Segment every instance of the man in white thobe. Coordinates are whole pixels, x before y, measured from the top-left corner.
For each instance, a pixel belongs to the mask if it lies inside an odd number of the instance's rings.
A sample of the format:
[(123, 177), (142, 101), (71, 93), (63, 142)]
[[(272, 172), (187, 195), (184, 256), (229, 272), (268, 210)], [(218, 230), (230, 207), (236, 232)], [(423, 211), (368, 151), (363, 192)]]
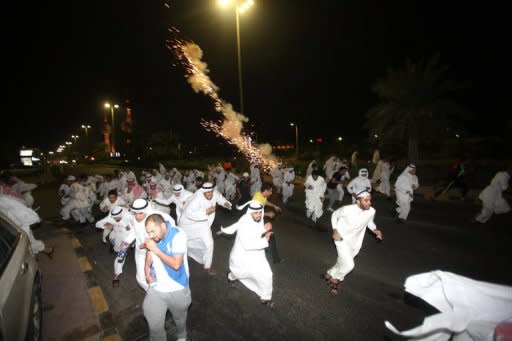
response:
[(390, 177), (393, 172), (395, 167), (393, 162), (395, 161), (391, 160), (384, 159), (379, 161), (380, 166), (379, 183), (375, 190), (385, 195), (389, 198), (391, 194)]
[(204, 271), (211, 276), (216, 275), (216, 271), (211, 268), (213, 257), (214, 245), (211, 227), (215, 217), (216, 205), (220, 205), (231, 210), (231, 203), (215, 189), (213, 184), (209, 182), (205, 182), (200, 189), (198, 189), (186, 204), (181, 215), (178, 225), (185, 231), (187, 238), (187, 245), (188, 255), (196, 261), (204, 266)]
[(352, 196), (352, 203), (356, 203), (356, 194), (364, 190), (371, 192), (372, 187), (370, 179), (368, 177), (368, 170), (365, 168), (361, 168), (359, 171), (358, 176), (356, 177), (351, 181), (349, 183), (346, 187), (348, 191)]
[(475, 222), (486, 223), (491, 218), (493, 214), (503, 214), (511, 211), (510, 206), (503, 196), (502, 192), (508, 189), (508, 185), (512, 172), (512, 168), (510, 168), (506, 171), (497, 172), (491, 181), (491, 183), (480, 193), (478, 198), (482, 201), (482, 208), (480, 213), (475, 218)]
[(225, 169), (224, 189), (225, 197), (230, 201), (234, 200), (236, 197), (236, 186), (239, 179), (236, 175), (232, 173), (231, 169), (227, 169), (226, 171)]
[(123, 241), (129, 245), (135, 241), (134, 253), (136, 266), (136, 278), (137, 282), (143, 289), (147, 291), (148, 285), (145, 274), (146, 249), (144, 243), (147, 236), (145, 225), (146, 218), (153, 213), (158, 213), (174, 226), (176, 225), (174, 219), (169, 215), (162, 212), (154, 211), (151, 207), (150, 203), (146, 199), (138, 198), (130, 206), (130, 210), (133, 214), (131, 225), (134, 229), (135, 234)]
[(179, 221), (185, 205), (189, 198), (193, 197), (193, 193), (188, 191), (180, 184), (173, 185), (173, 193), (170, 197), (166, 199), (160, 200), (163, 204), (168, 205), (175, 203), (176, 220)]
[(418, 178), (416, 175), (416, 166), (413, 164), (409, 164), (404, 170), (400, 176), (396, 179), (395, 185), (396, 203), (398, 206), (396, 210), (398, 214), (397, 221), (399, 223), (404, 223), (407, 218), (410, 211), (411, 206), (411, 202), (413, 201), (414, 192), (419, 186)]
[(262, 182), (259, 164), (251, 164), (250, 167), (251, 188), (250, 192), (251, 196), (260, 191), (261, 189)]
[(273, 184), (276, 189), (276, 193), (280, 194), (282, 191), (282, 187), (284, 179), (283, 178), (283, 170), (281, 166), (282, 165), (277, 165), (270, 173), (272, 177), (273, 181)]
[(282, 200), (285, 205), (289, 199), (293, 194), (295, 183), (294, 184), (295, 178), (295, 172), (293, 167), (288, 167), (283, 170), (283, 175), (282, 196)]
[(221, 227), (222, 232), (228, 234), (232, 234), (236, 233), (236, 238), (230, 254), (228, 280), (233, 281), (239, 280), (243, 284), (250, 290), (254, 292), (260, 297), (261, 303), (273, 308), (274, 306), (271, 300), (273, 287), (272, 284), (273, 274), (265, 255), (265, 250), (268, 246), (268, 240), (270, 236), (271, 224), (269, 223), (264, 224), (263, 217), (263, 205), (256, 201), (250, 201), (246, 212), (237, 222), (230, 226), (225, 228)]
[(324, 178), (319, 175), (319, 171), (313, 171), (312, 175), (307, 178), (304, 184), (305, 188), (305, 196), (306, 216), (311, 219), (315, 223), (323, 214), (323, 202), (325, 195), (327, 185)]
[(332, 295), (338, 295), (338, 284), (344, 280), (345, 276), (351, 272), (355, 265), (354, 260), (361, 248), (366, 228), (368, 228), (375, 234), (378, 239), (383, 240), (382, 232), (377, 228), (374, 222), (375, 210), (371, 205), (371, 195), (368, 191), (364, 191), (357, 194), (355, 204), (343, 206), (332, 213), (331, 221), (333, 232), (332, 236), (337, 250), (337, 260), (335, 265), (328, 270), (324, 277), (328, 284)]
[(118, 206), (113, 206), (110, 211), (110, 214), (96, 223), (96, 228), (103, 229), (102, 237), (102, 241), (110, 245), (117, 254), (122, 250), (124, 254), (115, 258), (114, 263), (114, 277), (112, 283), (114, 287), (118, 287), (120, 282), (119, 277), (122, 273), (124, 264), (126, 259), (126, 255), (129, 245), (124, 242), (127, 240), (135, 239), (135, 233), (133, 225), (133, 219), (125, 208)]

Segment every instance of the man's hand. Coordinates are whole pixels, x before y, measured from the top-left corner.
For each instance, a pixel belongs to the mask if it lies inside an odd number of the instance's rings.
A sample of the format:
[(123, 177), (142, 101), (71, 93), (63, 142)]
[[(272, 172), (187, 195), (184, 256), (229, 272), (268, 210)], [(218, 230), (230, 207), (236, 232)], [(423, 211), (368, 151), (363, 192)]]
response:
[(270, 223), (266, 223), (264, 226), (266, 231), (268, 232), (266, 233), (265, 234), (265, 238), (266, 238), (268, 242), (270, 238), (272, 233), (274, 233), (270, 230), (272, 230), (272, 224)]
[(265, 216), (269, 218), (274, 218), (275, 214), (275, 213), (271, 211), (268, 211), (264, 213), (264, 217)]
[(226, 202), (223, 206), (228, 209), (231, 210), (232, 208), (232, 204), (230, 202)]
[(383, 240), (383, 235), (381, 230), (377, 229), (376, 229), (373, 231), (377, 239), (382, 240)]
[(206, 209), (206, 214), (209, 215), (215, 212), (216, 208), (216, 206), (212, 206)]
[(146, 248), (150, 251), (154, 251), (158, 248), (156, 243), (153, 239), (147, 238), (146, 238), (144, 243)]
[(339, 233), (337, 229), (334, 229), (332, 235), (332, 239), (335, 241), (341, 241), (343, 239)]
[(113, 224), (109, 223), (105, 223), (104, 228), (109, 229), (107, 230), (112, 230), (113, 228)]

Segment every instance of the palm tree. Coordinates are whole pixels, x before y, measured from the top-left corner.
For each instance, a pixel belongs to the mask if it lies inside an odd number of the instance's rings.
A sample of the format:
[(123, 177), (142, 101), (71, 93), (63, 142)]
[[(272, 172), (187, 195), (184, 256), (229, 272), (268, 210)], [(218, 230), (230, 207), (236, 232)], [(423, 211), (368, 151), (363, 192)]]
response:
[(372, 90), (379, 98), (380, 102), (366, 113), (366, 125), (372, 137), (375, 133), (381, 136), (381, 141), (396, 139), (404, 140), (408, 138), (408, 157), (411, 162), (416, 162), (419, 157), (418, 145), (420, 138), (431, 137), (438, 135), (453, 123), (456, 118), (467, 111), (449, 97), (457, 90), (463, 88), (462, 84), (445, 78), (447, 67), (439, 65), (439, 56), (437, 55), (427, 60), (421, 60), (415, 64), (408, 59), (404, 67), (394, 69), (389, 67), (384, 78), (377, 80)]

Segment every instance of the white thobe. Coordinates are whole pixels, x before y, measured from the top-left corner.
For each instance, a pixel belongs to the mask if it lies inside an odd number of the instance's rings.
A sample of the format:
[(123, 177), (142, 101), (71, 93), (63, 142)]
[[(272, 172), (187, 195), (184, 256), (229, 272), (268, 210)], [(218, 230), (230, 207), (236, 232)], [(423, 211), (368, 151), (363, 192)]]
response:
[(364, 237), (366, 227), (373, 231), (377, 228), (374, 222), (375, 210), (372, 206), (367, 210), (363, 210), (356, 204), (352, 204), (341, 207), (333, 212), (331, 218), (331, 222), (333, 230), (337, 230), (343, 240), (334, 242), (336, 247), (338, 256), (336, 264), (330, 269), (327, 272), (330, 276), (340, 281), (344, 279), (346, 275), (352, 271), (355, 265), (354, 258), (360, 251)]
[(105, 197), (99, 205), (100, 210), (103, 212), (109, 212), (114, 206), (125, 207), (127, 208), (128, 206), (127, 204), (122, 197), (118, 196), (115, 202), (113, 203), (107, 198), (109, 197)]
[(494, 336), (495, 327), (502, 321), (511, 321), (512, 315), (512, 287), (482, 281), (478, 281), (452, 273), (437, 270), (430, 272), (414, 275), (407, 278), (405, 282), (405, 290), (410, 293), (420, 298), (440, 311), (439, 313), (426, 317), (421, 325), (412, 329), (400, 332), (389, 322), (385, 321), (386, 327), (395, 333), (414, 340), (433, 341), (446, 341), (450, 340), (463, 341), (490, 341), (497, 340)]
[[(112, 245), (115, 252), (119, 252), (122, 247), (122, 243), (127, 240), (131, 240), (135, 239), (135, 231), (133, 225), (133, 220), (128, 212), (123, 212), (120, 221), (117, 221), (110, 215), (100, 220), (96, 224), (96, 228), (103, 229), (102, 237), (104, 242), (107, 242), (106, 237)], [(122, 273), (126, 257), (122, 257), (121, 263), (116, 255), (114, 262), (114, 274), (118, 275)], [(110, 223), (113, 226), (111, 230), (105, 228), (106, 223)]]
[(511, 209), (509, 204), (503, 197), (502, 192), (508, 189), (508, 185), (510, 178), (510, 174), (504, 170), (496, 174), (489, 185), (479, 194), (479, 198), (482, 202), (483, 206), (481, 211), (475, 219), (480, 222), (483, 223), (487, 222), (493, 214), (501, 214), (509, 212)]
[(418, 188), (419, 184), (417, 176), (409, 173), (410, 167), (406, 167), (406, 168), (402, 173), (396, 180), (395, 185), (396, 203), (398, 206), (396, 210), (398, 214), (398, 218), (403, 220), (407, 219), (411, 207), (410, 205), (413, 199), (414, 190)]
[(214, 172), (215, 181), (215, 185), (218, 191), (222, 194), (224, 194), (225, 188), (225, 182), (226, 172), (221, 168), (217, 168), (215, 174)]
[(380, 182), (378, 186), (374, 189), (377, 191), (384, 194), (389, 197), (391, 193), (390, 178), (395, 168), (391, 166), (389, 162), (378, 161), (381, 163), (380, 176)]
[(229, 263), (230, 272), (228, 275), (230, 280), (238, 280), (244, 284), (248, 289), (254, 292), (263, 300), (270, 300), (272, 297), (272, 286), (273, 274), (266, 257), (265, 250), (268, 246), (268, 242), (264, 235), (266, 231), (264, 225), (262, 218), (259, 223), (254, 221), (250, 213), (246, 213), (237, 223), (225, 228), (221, 228), (222, 232), (228, 234), (232, 234), (237, 233), (233, 247), (230, 254)]
[(236, 195), (236, 185), (239, 179), (237, 176), (230, 172), (226, 174), (224, 182), (224, 187), (225, 197), (230, 201), (235, 199)]
[(253, 166), (255, 165), (251, 165), (250, 168), (250, 174), (251, 184), (250, 193), (252, 197), (257, 191), (258, 193), (261, 189), (262, 182), (259, 168), (255, 167)]
[(21, 202), (15, 198), (9, 195), (2, 195), (0, 197), (0, 211), (8, 217), (27, 234), (29, 240), (32, 253), (37, 254), (45, 249), (45, 245), (42, 241), (35, 238), (30, 227), (33, 224), (40, 222), (40, 218), (34, 210), (26, 206)]
[(285, 170), (284, 168), (282, 195), (282, 202), (286, 204), (288, 200), (293, 194), (294, 188), (295, 172), (293, 168), (286, 168)]
[[(323, 201), (326, 189), (326, 183), (323, 177), (318, 176), (316, 180), (313, 179), (313, 176), (308, 176), (304, 184), (305, 188), (305, 198), (306, 214), (309, 219), (310, 216), (312, 220), (316, 222), (317, 218), (320, 218), (323, 214)], [(313, 187), (310, 189), (309, 187)]]
[(279, 167), (275, 167), (271, 172), (271, 174), (273, 181), (273, 185), (275, 186), (276, 190), (277, 193), (281, 193), (282, 189), (283, 181), (283, 169)]
[(212, 235), (211, 226), (215, 217), (215, 211), (210, 214), (206, 214), (206, 210), (211, 207), (217, 205), (224, 206), (227, 202), (231, 207), (231, 203), (216, 190), (213, 193), (212, 199), (208, 200), (204, 197), (203, 190), (198, 190), (190, 199), (187, 203), (184, 208), (178, 224), (185, 232), (187, 236), (187, 247), (188, 255), (197, 262), (204, 265), (204, 269), (210, 269), (213, 260), (214, 244)]

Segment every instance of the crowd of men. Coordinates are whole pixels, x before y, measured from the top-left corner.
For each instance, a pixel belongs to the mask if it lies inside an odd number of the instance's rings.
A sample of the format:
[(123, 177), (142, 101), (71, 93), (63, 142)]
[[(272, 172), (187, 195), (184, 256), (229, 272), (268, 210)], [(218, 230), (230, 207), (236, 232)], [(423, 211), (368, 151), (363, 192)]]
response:
[[(215, 276), (216, 272), (212, 265), (214, 249), (212, 227), (218, 206), (237, 212), (237, 221), (230, 226), (220, 228), (218, 234), (237, 234), (229, 259), (228, 283), (239, 281), (259, 296), (261, 303), (271, 308), (275, 307), (272, 297), (272, 271), (265, 254), (265, 248), (270, 247), (274, 263), (280, 263), (275, 237), (273, 233), (272, 218), (283, 208), (268, 200), (274, 190), (285, 206), (290, 199), (298, 182), (292, 165), (279, 166), (271, 171), (272, 183), (264, 181), (258, 163), (251, 164), (249, 171), (236, 176), (230, 163), (210, 165), (206, 172), (196, 169), (187, 170), (182, 173), (176, 168), (168, 170), (161, 164), (158, 170), (144, 171), (137, 177), (133, 171), (125, 170), (101, 176), (68, 175), (58, 189), (61, 207), (60, 211), (63, 221), (88, 224), (102, 231), (102, 242), (111, 246), (114, 253), (112, 286), (119, 286), (125, 260), (133, 247), (136, 266), (136, 281), (146, 292), (143, 308), (152, 340), (166, 339), (164, 325), (166, 312), (171, 311), (177, 327), (177, 339), (186, 339), (186, 321), (190, 298), (188, 256), (201, 265), (207, 275)], [(374, 154), (372, 178), (367, 168), (355, 168), (354, 154), (350, 163), (333, 155), (321, 167), (315, 159), (308, 164), (304, 179), (306, 218), (314, 225), (324, 213), (324, 207), (331, 214), (332, 236), (338, 255), (336, 263), (322, 275), (332, 295), (337, 295), (340, 282), (354, 269), (354, 258), (361, 248), (366, 228), (372, 231), (379, 240), (384, 236), (374, 223), (375, 209), (371, 208), (372, 193), (378, 192), (390, 199), (393, 193), (390, 179), (395, 169), (394, 160), (386, 159)], [(34, 253), (43, 252), (51, 256), (53, 250), (34, 238), (29, 227), (40, 218), (30, 207), (34, 204), (30, 191), (36, 188), (10, 175), (3, 177), (0, 186), (0, 212), (17, 212), (17, 221), (29, 234)], [(508, 188), (511, 169), (498, 173), (480, 195), (483, 205), (482, 210), (475, 220), (484, 223), (493, 215), (510, 211), (510, 207), (501, 193)], [(397, 222), (403, 223), (407, 220), (415, 192), (419, 186), (415, 165), (409, 164), (396, 179), (393, 187), (396, 200)], [(345, 194), (351, 195), (351, 204), (335, 208), (336, 203), (342, 204)], [(95, 216), (95, 204), (103, 215), (98, 221)], [(358, 173), (353, 179), (349, 173), (354, 170)]]

